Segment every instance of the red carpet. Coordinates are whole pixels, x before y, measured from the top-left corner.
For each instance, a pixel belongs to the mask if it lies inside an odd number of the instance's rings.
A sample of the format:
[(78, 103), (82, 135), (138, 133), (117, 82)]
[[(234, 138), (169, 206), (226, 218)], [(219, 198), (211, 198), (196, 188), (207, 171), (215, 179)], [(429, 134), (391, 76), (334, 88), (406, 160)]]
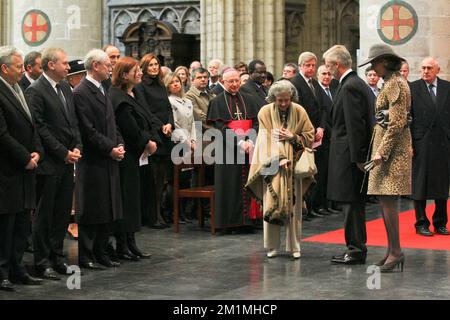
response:
[[(434, 234), (434, 237), (425, 237), (416, 234), (414, 225), (415, 221), (415, 215), (414, 210), (403, 212), (399, 216), (400, 222), (400, 240), (402, 248), (430, 249), (439, 250), (450, 250), (450, 236), (446, 236)], [(387, 246), (387, 239), (383, 219), (378, 219), (366, 223), (367, 235), (367, 246)], [(345, 244), (344, 229), (340, 229), (335, 231), (329, 232), (304, 239), (302, 241), (324, 243)], [(431, 223), (432, 220), (432, 215), (434, 211), (434, 204), (427, 206), (426, 212)], [(450, 201), (447, 204), (448, 209), (450, 209)], [(433, 233), (433, 228), (431, 225), (430, 229)]]

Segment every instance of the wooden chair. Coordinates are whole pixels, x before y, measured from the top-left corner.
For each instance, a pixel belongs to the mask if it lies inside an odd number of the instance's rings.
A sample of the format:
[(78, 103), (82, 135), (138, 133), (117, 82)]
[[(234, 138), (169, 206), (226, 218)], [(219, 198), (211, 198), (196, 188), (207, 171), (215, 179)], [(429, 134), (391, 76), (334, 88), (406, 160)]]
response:
[[(173, 225), (175, 234), (179, 232), (179, 220), (180, 200), (184, 198), (193, 198), (197, 199), (196, 202), (197, 217), (199, 222), (199, 227), (204, 228), (204, 216), (202, 212), (201, 202), (200, 199), (204, 198), (209, 199), (211, 212), (210, 219), (211, 235), (215, 234), (214, 216), (215, 206), (215, 195), (214, 186), (204, 186), (205, 172), (205, 163), (200, 164), (186, 164), (174, 165), (173, 199), (173, 215), (174, 221)], [(196, 187), (184, 189), (180, 189), (180, 171), (187, 168), (194, 168), (198, 173), (198, 186)]]

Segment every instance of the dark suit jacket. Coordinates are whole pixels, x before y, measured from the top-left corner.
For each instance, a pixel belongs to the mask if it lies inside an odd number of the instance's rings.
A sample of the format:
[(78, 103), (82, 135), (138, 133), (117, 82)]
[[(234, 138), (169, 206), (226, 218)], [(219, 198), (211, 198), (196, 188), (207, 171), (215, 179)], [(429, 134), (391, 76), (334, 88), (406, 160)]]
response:
[(366, 83), (352, 70), (343, 80), (338, 88), (332, 109), (331, 120), (332, 127), (330, 151), (328, 185), (328, 199), (336, 201), (347, 202), (355, 202), (363, 200), (366, 193), (365, 188), (361, 191), (364, 177), (364, 173), (357, 167), (357, 163), (364, 163), (367, 157), (372, 133), (369, 92)]
[(450, 150), (450, 82), (438, 78), (437, 87), (437, 105), (433, 104), (426, 82), (422, 80), (415, 81), (410, 84), (412, 103), (411, 112), (413, 119), (411, 127), (411, 131), (413, 142), (414, 155), (413, 160), (413, 180), (412, 197), (417, 200), (434, 199), (445, 199), (448, 197), (450, 164), (449, 156)]
[(313, 84), (316, 93), (316, 97), (315, 97), (308, 84), (300, 73), (295, 76), (291, 80), (291, 81), (297, 89), (299, 97), (299, 104), (305, 108), (312, 123), (315, 128), (319, 127), (324, 128), (326, 125), (326, 113), (325, 109), (321, 100), (321, 96), (319, 93), (321, 88), (318, 82), (313, 78)]
[(210, 89), (210, 92), (217, 96), (224, 92), (224, 89), (222, 85), (218, 83), (211, 91)]
[[(317, 90), (321, 97), (319, 98), (322, 102), (323, 107), (325, 110), (326, 117), (326, 121), (324, 127), (323, 126), (324, 132), (324, 141), (322, 142), (329, 142), (329, 141), (331, 137), (331, 113), (333, 101), (330, 98), (326, 93), (324, 89), (320, 86), (320, 90)], [(335, 99), (335, 96), (337, 88), (336, 87), (332, 88), (330, 86), (330, 92), (333, 99)]]
[(27, 77), (24, 75), (26, 74), (24, 74), (21, 79), (18, 83), (21, 88), (24, 93), (26, 90), (31, 84)]
[(65, 166), (65, 159), (69, 150), (76, 148), (82, 150), (82, 144), (77, 119), (75, 113), (73, 95), (70, 86), (64, 81), (60, 82), (61, 89), (67, 102), (68, 114), (65, 111), (63, 105), (56, 92), (43, 74), (25, 92), (31, 109), (32, 109), (36, 118), (36, 123), (43, 147), (47, 156), (38, 168), (37, 173), (46, 175), (51, 174), (56, 174), (61, 168)]
[(266, 101), (267, 94), (263, 86), (258, 86), (258, 85), (254, 80), (250, 78), (242, 87), (241, 85), (240, 91), (245, 93), (248, 94), (253, 97), (259, 106), (260, 109), (263, 105), (269, 104)]
[(27, 209), (31, 209), (35, 208), (35, 171), (26, 170), (25, 167), (31, 159), (31, 152), (38, 152), (41, 158), (44, 157), (42, 149), (40, 145), (38, 133), (35, 126), (34, 119), (30, 119), (23, 109), (20, 103), (10, 91), (8, 87), (0, 80), (0, 214), (9, 214), (22, 212)]
[(117, 128), (113, 107), (110, 99), (106, 96), (90, 81), (84, 78), (74, 90), (74, 99), (83, 145), (83, 156), (77, 165), (76, 182), (76, 197), (77, 219), (80, 224), (105, 224), (122, 218), (122, 203), (120, 183), (119, 163), (110, 157), (111, 150), (124, 142)]

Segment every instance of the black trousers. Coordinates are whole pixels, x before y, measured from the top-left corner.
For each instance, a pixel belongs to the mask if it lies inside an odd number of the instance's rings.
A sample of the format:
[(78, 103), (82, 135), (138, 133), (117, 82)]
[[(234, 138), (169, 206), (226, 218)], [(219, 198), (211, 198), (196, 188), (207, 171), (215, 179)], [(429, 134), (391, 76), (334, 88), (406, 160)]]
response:
[(70, 222), (72, 203), (74, 182), (73, 171), (73, 165), (66, 165), (58, 175), (38, 175), (37, 180), (37, 187), (38, 205), (32, 220), (33, 222), (33, 238), (35, 267), (41, 270), (64, 262), (64, 258), (63, 249), (65, 236)]
[(317, 184), (313, 185), (311, 190), (310, 207), (313, 209), (328, 208), (328, 202), (326, 197), (327, 191), (328, 167), (329, 151), (329, 147), (328, 143), (327, 143), (317, 148), (315, 155), (315, 161), (318, 171), (315, 177)]
[(351, 254), (356, 253), (361, 253), (365, 254), (367, 251), (366, 243), (367, 239), (365, 217), (365, 204), (362, 200), (361, 202), (341, 203), (345, 218), (344, 219), (345, 237), (346, 243), (347, 249), (348, 247), (347, 253)]
[(95, 262), (100, 261), (109, 260), (107, 253), (107, 249), (109, 237), (111, 230), (111, 224), (99, 224), (91, 225), (79, 224), (78, 227), (79, 235), (78, 239), (79, 253), (78, 259), (80, 265), (85, 265), (90, 262)]
[[(433, 220), (433, 225), (435, 229), (442, 227), (446, 227), (448, 221), (447, 210), (447, 199), (435, 199), (435, 209), (432, 220)], [(430, 222), (426, 215), (426, 210), (425, 212), (426, 204), (426, 200), (414, 200), (414, 204), (416, 219), (415, 227), (424, 227), (429, 228)]]
[(0, 280), (6, 280), (9, 276), (22, 277), (27, 273), (22, 261), (26, 245), (26, 241), (30, 228), (30, 211), (24, 211), (24, 212), (8, 214), (0, 214)]

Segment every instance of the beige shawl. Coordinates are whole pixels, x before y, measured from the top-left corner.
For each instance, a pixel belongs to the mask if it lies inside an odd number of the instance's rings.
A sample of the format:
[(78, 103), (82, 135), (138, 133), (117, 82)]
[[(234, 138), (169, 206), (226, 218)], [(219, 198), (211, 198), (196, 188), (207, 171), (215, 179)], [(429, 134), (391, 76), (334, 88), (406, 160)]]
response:
[[(246, 186), (252, 196), (260, 202), (264, 202), (264, 220), (273, 224), (284, 225), (287, 219), (291, 219), (294, 212), (294, 200), (296, 204), (296, 211), (301, 209), (302, 197), (311, 183), (312, 179), (304, 179), (298, 184), (294, 192), (294, 182), (293, 169), (300, 156), (299, 152), (295, 154), (292, 142), (285, 141), (279, 142), (273, 135), (273, 130), (282, 128), (280, 116), (279, 108), (273, 103), (262, 107), (258, 115), (259, 123), (259, 131), (251, 164), (249, 176)], [(292, 102), (289, 108), (288, 124), (288, 128), (290, 132), (294, 133), (294, 139), (293, 143), (301, 144), (307, 147), (311, 147), (314, 139), (314, 129), (304, 108)], [(283, 159), (287, 159), (291, 161), (290, 167), (286, 170), (279, 167), (279, 162)], [(266, 194), (264, 194), (264, 182), (267, 186)]]

